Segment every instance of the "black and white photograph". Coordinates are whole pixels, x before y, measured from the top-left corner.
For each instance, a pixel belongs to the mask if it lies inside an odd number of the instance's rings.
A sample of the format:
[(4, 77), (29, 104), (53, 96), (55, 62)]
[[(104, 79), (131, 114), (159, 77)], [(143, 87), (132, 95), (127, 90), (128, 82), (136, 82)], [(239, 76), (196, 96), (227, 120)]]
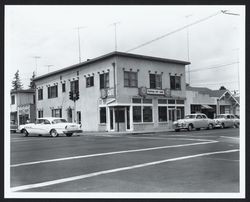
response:
[(245, 198), (245, 39), (245, 5), (5, 5), (4, 28), (4, 98), (5, 102), (4, 163), (4, 198), (241, 198)]

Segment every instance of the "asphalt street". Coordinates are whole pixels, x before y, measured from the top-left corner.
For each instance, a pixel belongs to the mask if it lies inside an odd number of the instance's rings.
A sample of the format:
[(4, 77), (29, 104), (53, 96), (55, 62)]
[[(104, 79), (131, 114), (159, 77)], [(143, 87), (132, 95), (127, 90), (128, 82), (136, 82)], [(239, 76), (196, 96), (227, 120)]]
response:
[(148, 134), (124, 135), (100, 134), (81, 134), (70, 137), (62, 136), (57, 138), (33, 136), (25, 137), (21, 134), (11, 134), (10, 179), (10, 183), (11, 191), (16, 192), (150, 192), (154, 193), (185, 192), (210, 192), (214, 193), (227, 192), (231, 192), (235, 193), (239, 192), (239, 129), (233, 128), (224, 129), (206, 130), (187, 132), (163, 132)]

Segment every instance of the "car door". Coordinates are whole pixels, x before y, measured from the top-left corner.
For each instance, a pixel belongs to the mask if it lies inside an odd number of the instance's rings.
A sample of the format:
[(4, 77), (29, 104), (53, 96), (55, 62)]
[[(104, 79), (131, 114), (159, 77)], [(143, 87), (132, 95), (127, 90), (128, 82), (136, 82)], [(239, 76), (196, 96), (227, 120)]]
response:
[(231, 117), (230, 115), (226, 115), (225, 124), (226, 127), (231, 127), (232, 126), (232, 122)]
[(201, 115), (197, 115), (195, 120), (194, 127), (197, 128), (201, 128), (203, 125), (203, 120)]
[(208, 122), (209, 122), (208, 118), (206, 117), (208, 116), (202, 115), (202, 121), (203, 119), (202, 124), (202, 128), (207, 128), (209, 124)]
[(48, 134), (49, 133), (49, 129), (51, 126), (50, 127), (51, 124), (49, 120), (45, 119), (44, 119), (43, 123), (39, 125), (39, 134), (43, 134), (41, 135)]

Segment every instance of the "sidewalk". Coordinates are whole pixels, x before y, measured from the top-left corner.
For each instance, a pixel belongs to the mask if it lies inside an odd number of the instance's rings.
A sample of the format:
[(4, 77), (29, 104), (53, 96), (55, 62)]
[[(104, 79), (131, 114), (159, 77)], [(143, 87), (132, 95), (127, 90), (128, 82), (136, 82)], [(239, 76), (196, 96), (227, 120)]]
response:
[(115, 132), (99, 131), (85, 131), (82, 133), (78, 133), (81, 135), (101, 135), (99, 136), (103, 135), (105, 136), (106, 135), (118, 135), (116, 136), (123, 135), (129, 135), (146, 134), (152, 134), (166, 132), (175, 131), (172, 129), (166, 129), (162, 130), (152, 130), (148, 131), (150, 130), (144, 131), (127, 131)]

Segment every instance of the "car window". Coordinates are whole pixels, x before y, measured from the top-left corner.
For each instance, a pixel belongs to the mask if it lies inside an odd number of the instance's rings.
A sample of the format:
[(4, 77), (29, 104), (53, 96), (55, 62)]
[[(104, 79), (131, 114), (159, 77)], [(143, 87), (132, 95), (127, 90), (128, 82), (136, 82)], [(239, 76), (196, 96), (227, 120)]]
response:
[(229, 119), (231, 118), (230, 115), (227, 115), (226, 118)]
[(202, 115), (202, 118), (204, 119), (208, 118), (204, 115)]
[(196, 115), (187, 115), (186, 114), (185, 119), (191, 119), (195, 118)]
[(50, 121), (45, 119), (44, 122), (44, 124), (50, 124)]
[(197, 115), (196, 119), (202, 119), (202, 116), (201, 115)]
[(64, 119), (54, 119), (52, 122), (52, 124), (60, 123), (64, 123), (68, 122)]
[(44, 123), (44, 119), (37, 119), (36, 122), (36, 124), (40, 124)]

